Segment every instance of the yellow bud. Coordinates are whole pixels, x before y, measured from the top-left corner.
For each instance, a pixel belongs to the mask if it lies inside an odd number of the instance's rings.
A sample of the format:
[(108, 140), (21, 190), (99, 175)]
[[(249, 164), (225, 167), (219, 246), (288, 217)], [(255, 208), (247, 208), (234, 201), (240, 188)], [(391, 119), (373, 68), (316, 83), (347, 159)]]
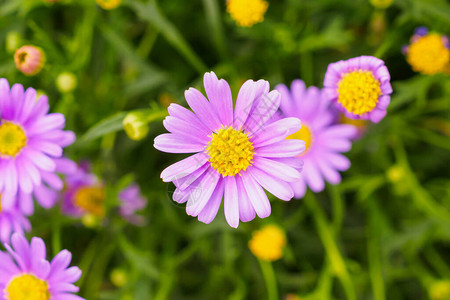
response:
[(370, 3), (375, 7), (381, 9), (385, 9), (389, 7), (393, 2), (393, 0), (370, 0)]
[(405, 171), (402, 167), (398, 165), (394, 165), (387, 170), (387, 175), (388, 179), (392, 182), (397, 182), (401, 181), (404, 177), (405, 175)]
[(433, 300), (449, 300), (450, 298), (450, 280), (440, 280), (435, 282), (429, 287), (429, 291), (430, 299)]
[(87, 213), (82, 216), (81, 221), (85, 227), (91, 228), (96, 227), (99, 223), (99, 218), (93, 214), (89, 213)]
[(134, 140), (141, 140), (145, 138), (148, 134), (149, 128), (146, 115), (141, 112), (131, 112), (126, 115), (123, 121), (124, 130), (129, 137)]
[(58, 76), (56, 80), (56, 85), (59, 91), (63, 93), (69, 93), (73, 91), (77, 86), (77, 78), (73, 73), (69, 72), (63, 72), (58, 75)]
[(13, 31), (10, 32), (9, 31), (6, 37), (6, 49), (8, 53), (13, 53), (21, 46), (22, 42), (22, 36), (19, 32)]
[(121, 269), (115, 269), (111, 272), (110, 277), (110, 279), (113, 284), (118, 287), (122, 287), (127, 284), (128, 278), (127, 273), (125, 270)]
[(104, 9), (109, 10), (117, 8), (120, 4), (121, 4), (122, 0), (96, 0), (96, 3), (101, 7)]

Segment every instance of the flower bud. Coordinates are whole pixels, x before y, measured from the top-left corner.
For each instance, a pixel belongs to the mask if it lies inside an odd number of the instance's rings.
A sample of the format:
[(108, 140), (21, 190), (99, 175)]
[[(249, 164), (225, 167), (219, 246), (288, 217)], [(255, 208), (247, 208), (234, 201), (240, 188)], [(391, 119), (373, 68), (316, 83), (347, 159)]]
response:
[(147, 117), (144, 113), (140, 112), (131, 112), (126, 115), (123, 121), (124, 130), (129, 137), (134, 140), (140, 140), (144, 139), (147, 135), (149, 130), (148, 122), (147, 121)]
[(63, 72), (58, 75), (58, 76), (56, 80), (56, 85), (59, 91), (63, 93), (69, 93), (73, 91), (77, 86), (77, 78), (73, 73), (69, 72)]
[(26, 75), (31, 76), (35, 75), (40, 72), (44, 65), (45, 61), (45, 57), (44, 53), (41, 48), (29, 45), (26, 45), (16, 50), (14, 57), (15, 62), (16, 66), (20, 71)]

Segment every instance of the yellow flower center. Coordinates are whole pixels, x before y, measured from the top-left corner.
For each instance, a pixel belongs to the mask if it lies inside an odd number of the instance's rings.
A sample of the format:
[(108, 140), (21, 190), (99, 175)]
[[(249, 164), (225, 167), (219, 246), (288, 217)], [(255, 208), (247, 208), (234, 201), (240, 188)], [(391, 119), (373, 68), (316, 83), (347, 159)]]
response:
[(294, 139), (303, 140), (305, 143), (305, 151), (301, 154), (302, 156), (305, 152), (306, 153), (310, 146), (312, 141), (312, 137), (310, 129), (307, 126), (303, 125), (302, 125), (301, 129), (298, 131), (288, 136), (287, 139)]
[(86, 186), (78, 189), (74, 196), (75, 200), (75, 205), (79, 207), (85, 211), (90, 213), (98, 217), (103, 217), (105, 213), (105, 209), (104, 204), (106, 198), (105, 191), (103, 187), (95, 186)]
[(257, 23), (264, 21), (264, 15), (267, 10), (268, 6), (268, 2), (263, 0), (227, 0), (227, 10), (239, 26), (250, 27)]
[(382, 94), (379, 80), (376, 79), (371, 71), (358, 70), (344, 74), (338, 85), (338, 102), (343, 105), (346, 110), (356, 115), (360, 115), (372, 111), (376, 106), (380, 95)]
[(210, 159), (211, 166), (224, 177), (229, 176), (233, 176), (237, 174), (242, 170), (246, 170), (247, 167), (251, 165), (254, 152), (253, 144), (249, 141), (249, 137), (242, 131), (236, 130), (231, 127), (227, 127), (220, 129), (217, 133), (213, 133), (212, 138), (206, 149)]
[(15, 124), (11, 122), (5, 122), (0, 125), (0, 156), (10, 156), (15, 157), (21, 150), (21, 149), (25, 147), (27, 143), (27, 139), (24, 130), (20, 126)]
[(283, 249), (286, 244), (286, 238), (284, 233), (282, 229), (275, 225), (268, 225), (259, 230), (254, 232), (252, 238), (249, 242), (249, 247), (252, 253), (257, 257), (262, 260), (271, 261), (279, 260), (282, 256)]
[(2, 198), (2, 194), (0, 194), (0, 214), (2, 210), (1, 200)]
[(411, 44), (407, 53), (407, 60), (413, 69), (415, 71), (430, 75), (443, 72), (450, 61), (450, 52), (443, 43), (441, 35), (437, 34), (429, 34), (418, 39), (415, 43)]
[(448, 280), (441, 280), (432, 284), (429, 290), (430, 298), (433, 300), (446, 300), (450, 299), (450, 281)]
[(35, 277), (34, 275), (28, 274), (24, 274), (19, 276), (14, 277), (8, 284), (5, 289), (5, 296), (6, 300), (50, 300), (50, 295), (47, 283), (44, 281)]

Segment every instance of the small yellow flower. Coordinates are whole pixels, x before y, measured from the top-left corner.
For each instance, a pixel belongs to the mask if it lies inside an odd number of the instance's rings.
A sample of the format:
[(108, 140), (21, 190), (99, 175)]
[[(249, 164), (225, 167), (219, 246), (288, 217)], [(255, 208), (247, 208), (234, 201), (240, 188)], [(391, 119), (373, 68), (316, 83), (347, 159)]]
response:
[(283, 255), (283, 250), (286, 244), (286, 239), (285, 234), (281, 228), (275, 225), (270, 224), (265, 226), (261, 229), (254, 232), (252, 238), (249, 242), (249, 247), (252, 253), (258, 258), (262, 260), (269, 261), (274, 261), (280, 259)]
[(20, 71), (26, 75), (31, 76), (35, 75), (41, 71), (44, 65), (45, 61), (45, 57), (44, 53), (41, 48), (29, 45), (26, 45), (16, 50), (14, 55), (14, 59), (16, 66)]
[(129, 138), (137, 141), (143, 139), (147, 136), (149, 129), (148, 123), (147, 121), (147, 117), (144, 113), (140, 112), (131, 112), (126, 115), (123, 122), (124, 129)]
[(264, 19), (264, 15), (268, 8), (268, 2), (263, 0), (227, 0), (227, 10), (239, 26), (246, 27), (250, 27), (257, 23), (261, 23)]
[(96, 0), (96, 3), (102, 8), (106, 10), (111, 10), (117, 8), (122, 2), (122, 0)]
[(424, 36), (418, 37), (409, 47), (407, 51), (407, 60), (414, 71), (430, 75), (444, 72), (450, 61), (450, 51), (446, 46), (442, 35), (434, 33), (431, 33)]
[(430, 286), (429, 291), (430, 299), (433, 300), (450, 300), (450, 281), (448, 280), (440, 280), (435, 282)]
[(370, 3), (375, 7), (381, 9), (385, 9), (389, 7), (393, 2), (393, 0), (370, 0)]

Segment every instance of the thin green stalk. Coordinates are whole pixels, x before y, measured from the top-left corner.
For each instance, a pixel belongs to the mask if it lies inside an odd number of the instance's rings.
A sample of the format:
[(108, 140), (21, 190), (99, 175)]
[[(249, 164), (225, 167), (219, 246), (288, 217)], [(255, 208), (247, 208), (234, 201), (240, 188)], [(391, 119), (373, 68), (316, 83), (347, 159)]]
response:
[(275, 274), (271, 262), (265, 261), (258, 259), (266, 286), (267, 290), (267, 292), (268, 300), (278, 300), (278, 289)]
[(372, 287), (375, 300), (386, 300), (385, 293), (384, 281), (382, 271), (382, 263), (380, 241), (378, 226), (378, 216), (377, 218), (378, 211), (374, 199), (369, 199), (368, 204), (367, 211), (369, 215), (368, 218), (367, 234), (368, 238), (367, 245), (368, 256), (369, 270)]
[(53, 218), (52, 231), (52, 247), (53, 255), (55, 255), (61, 251), (61, 228), (61, 224), (59, 216), (54, 216)]
[(333, 230), (328, 224), (323, 209), (319, 205), (314, 195), (309, 191), (304, 198), (305, 204), (308, 206), (312, 213), (319, 235), (332, 266), (334, 272), (340, 281), (344, 289), (347, 299), (351, 300), (355, 300), (357, 299), (354, 287), (343, 258), (333, 237)]
[(340, 193), (340, 191), (339, 187), (334, 185), (330, 185), (328, 190), (331, 197), (333, 210), (333, 221), (332, 223), (333, 229), (335, 236), (337, 236), (342, 226), (343, 218), (344, 216), (345, 204)]
[(222, 20), (219, 6), (217, 0), (203, 0), (203, 4), (205, 8), (206, 18), (208, 23), (212, 30), (211, 31), (213, 41), (221, 58), (226, 60), (227, 56), (227, 52), (224, 35), (222, 25)]

